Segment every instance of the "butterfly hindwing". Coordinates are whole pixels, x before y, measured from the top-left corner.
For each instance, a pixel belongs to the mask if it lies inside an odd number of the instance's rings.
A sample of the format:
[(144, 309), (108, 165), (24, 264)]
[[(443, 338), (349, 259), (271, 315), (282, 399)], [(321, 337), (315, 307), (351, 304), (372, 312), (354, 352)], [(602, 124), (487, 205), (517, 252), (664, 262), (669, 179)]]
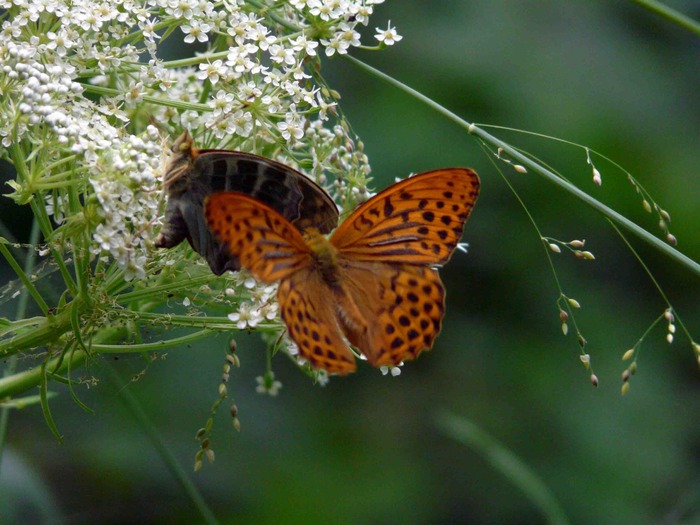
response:
[(287, 327), (290, 338), (296, 343), (300, 356), (307, 360), (313, 368), (322, 368), (328, 372), (344, 375), (356, 369), (354, 356), (343, 340), (336, 321), (334, 300), (332, 294), (327, 291), (324, 283), (320, 282), (320, 276), (310, 269), (299, 271), (281, 281), (278, 290), (278, 300), (282, 319)]
[[(351, 326), (343, 325), (346, 334), (350, 342), (359, 349), (373, 366), (391, 366), (417, 357), (423, 350), (431, 348), (433, 341), (440, 331), (441, 321), (444, 314), (444, 289), (437, 271), (433, 268), (406, 264), (346, 260), (340, 263), (347, 268), (344, 273), (347, 290), (368, 321), (365, 330), (356, 330)], [(342, 324), (343, 316), (339, 316)]]
[(269, 283), (285, 278), (299, 269), (309, 265), (310, 251), (298, 229), (275, 210), (261, 202), (241, 193), (229, 192), (218, 192), (207, 197), (205, 201), (205, 219), (218, 242), (226, 243), (229, 254), (239, 259), (243, 267), (248, 269), (258, 280)]
[(449, 258), (460, 239), (467, 219), (476, 200), (479, 190), (479, 177), (471, 169), (455, 168), (435, 170), (416, 175), (391, 186), (364, 203), (348, 217), (334, 233), (330, 240), (338, 250), (357, 260), (377, 260), (434, 265), (444, 264)]

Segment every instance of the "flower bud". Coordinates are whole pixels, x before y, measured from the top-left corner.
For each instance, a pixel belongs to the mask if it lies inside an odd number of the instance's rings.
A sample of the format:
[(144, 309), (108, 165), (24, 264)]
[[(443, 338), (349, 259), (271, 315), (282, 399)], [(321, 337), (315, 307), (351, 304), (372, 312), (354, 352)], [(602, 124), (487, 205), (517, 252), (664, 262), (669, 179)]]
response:
[(557, 244), (551, 243), (547, 245), (551, 251), (557, 253), (561, 253), (561, 249), (560, 248)]
[(573, 248), (574, 248), (578, 249), (583, 248), (585, 244), (585, 240), (574, 240), (569, 243), (569, 245)]
[(580, 303), (576, 300), (572, 298), (569, 298), (567, 299), (570, 305), (575, 308), (580, 308)]
[(517, 172), (522, 174), (527, 173), (527, 169), (524, 166), (515, 164), (517, 165), (513, 165), (514, 170)]
[(629, 382), (625, 382), (622, 384), (621, 391), (621, 395), (625, 395), (629, 392), (630, 388), (630, 384)]
[(596, 387), (599, 385), (599, 381), (596, 375), (595, 374), (591, 374), (590, 377), (591, 384), (595, 387)]
[(651, 206), (647, 200), (645, 199), (642, 204), (645, 210), (650, 213), (652, 210)]
[(626, 360), (630, 359), (634, 354), (634, 348), (630, 349), (629, 349), (623, 354), (622, 359), (623, 361)]
[(568, 334), (568, 326), (566, 322), (564, 322), (561, 324), (561, 328), (563, 335), (567, 336), (566, 335)]

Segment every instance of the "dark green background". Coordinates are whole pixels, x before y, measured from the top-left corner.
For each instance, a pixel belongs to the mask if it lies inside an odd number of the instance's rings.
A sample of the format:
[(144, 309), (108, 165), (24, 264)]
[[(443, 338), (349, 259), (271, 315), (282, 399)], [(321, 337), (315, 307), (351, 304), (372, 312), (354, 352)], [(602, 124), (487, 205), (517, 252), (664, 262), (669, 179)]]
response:
[[(580, 363), (575, 336), (562, 337), (555, 303), (557, 292), (541, 244), (527, 217), (473, 137), (413, 99), (336, 58), (323, 69), (333, 87), (341, 91), (343, 111), (365, 144), (378, 189), (400, 176), (442, 166), (471, 166), (482, 175), (482, 194), (465, 231), (469, 255), (458, 253), (441, 273), (447, 289), (447, 314), (434, 350), (404, 367), (399, 378), (384, 377), (368, 366), (323, 388), (314, 386), (285, 359), (275, 359), (274, 371), (285, 385), (276, 399), (255, 394), (255, 377), (264, 373), (264, 348), (256, 335), (237, 335), (242, 368), (232, 373), (229, 389), (238, 404), (243, 430), (235, 434), (225, 407), (218, 414), (213, 443), (217, 461), (191, 477), (223, 523), (543, 523), (539, 511), (478, 453), (444, 436), (435, 425), (435, 417), (446, 409), (473, 422), (511, 449), (545, 481), (573, 523), (697, 523), (700, 518), (700, 374), (689, 343), (679, 329), (674, 344), (667, 345), (663, 325), (647, 336), (629, 395), (620, 397), (622, 357), (666, 306), (631, 253), (602, 217), (534, 174), (518, 175), (505, 169), (544, 234), (564, 240), (584, 238), (596, 261), (580, 261), (564, 254), (554, 257), (564, 291), (584, 305), (577, 317), (601, 385), (593, 389)], [(483, 1), (465, 2), (402, 0), (379, 6), (370, 27), (394, 24), (405, 40), (382, 53), (357, 52), (353, 54), (422, 92), (469, 121), (508, 126), (555, 136), (588, 146), (612, 158), (634, 174), (670, 214), (681, 252), (700, 260), (700, 154), (700, 39), (630, 2)], [(97, 415), (84, 414), (63, 388), (51, 404), (66, 445), (55, 442), (37, 407), (13, 414), (2, 469), (4, 504), (36, 517), (39, 504), (67, 523), (197, 523), (203, 521), (120, 400), (99, 360), (88, 371), (106, 381), (79, 394)], [(172, 350), (165, 361), (153, 363), (139, 382), (128, 386), (188, 473), (197, 447), (193, 435), (206, 420), (218, 386), (228, 340), (224, 335), (195, 347)], [(602, 160), (595, 160), (604, 184), (595, 188), (583, 151), (545, 140), (495, 131), (497, 135), (545, 160), (582, 188), (656, 234), (656, 220), (646, 213), (624, 175)], [(692, 333), (700, 339), (699, 278), (669, 259), (632, 240)], [(126, 379), (145, 368), (141, 358), (126, 356), (112, 362)], [(700, 17), (700, 2), (671, 2), (691, 16)]]

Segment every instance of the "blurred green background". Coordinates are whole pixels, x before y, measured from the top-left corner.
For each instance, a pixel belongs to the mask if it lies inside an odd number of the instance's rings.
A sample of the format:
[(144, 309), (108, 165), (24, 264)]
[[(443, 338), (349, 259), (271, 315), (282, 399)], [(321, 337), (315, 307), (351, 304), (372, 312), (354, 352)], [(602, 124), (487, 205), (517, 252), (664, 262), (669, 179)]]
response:
[[(323, 63), (329, 83), (343, 94), (342, 109), (365, 145), (379, 189), (401, 176), (443, 166), (472, 166), (482, 176), (482, 194), (465, 231), (469, 254), (458, 253), (441, 273), (447, 289), (447, 313), (435, 348), (392, 379), (364, 365), (355, 375), (315, 387), (285, 359), (275, 359), (274, 372), (284, 385), (277, 399), (255, 394), (255, 378), (265, 370), (264, 348), (257, 335), (237, 335), (242, 368), (231, 373), (229, 389), (239, 407), (242, 433), (234, 432), (225, 406), (218, 415), (212, 444), (217, 460), (191, 477), (222, 523), (337, 523), (360, 524), (419, 523), (544, 523), (543, 515), (510, 480), (494, 469), (482, 453), (458, 443), (436, 426), (436, 418), (446, 410), (477, 425), (511, 450), (545, 482), (572, 523), (700, 523), (700, 374), (687, 338), (679, 332), (673, 345), (666, 344), (664, 323), (647, 336), (629, 395), (620, 396), (622, 356), (666, 307), (639, 264), (602, 217), (533, 174), (507, 172), (544, 234), (563, 240), (584, 239), (597, 260), (584, 262), (564, 254), (553, 257), (564, 291), (583, 305), (576, 316), (601, 385), (595, 390), (582, 367), (575, 335), (562, 336), (556, 303), (558, 293), (539, 240), (522, 209), (473, 137), (411, 98), (343, 61), (336, 59)], [(391, 22), (405, 39), (382, 53), (354, 52), (356, 56), (419, 90), (469, 121), (513, 127), (559, 137), (589, 146), (613, 159), (635, 175), (669, 213), (680, 251), (700, 261), (700, 67), (700, 39), (630, 2), (400, 0), (377, 7), (370, 29)], [(37, 407), (12, 413), (0, 481), (0, 523), (38, 523), (50, 516), (62, 523), (202, 523), (202, 519), (128, 410), (99, 360), (88, 371), (104, 381), (78, 395), (97, 413), (85, 414), (59, 385), (51, 407), (66, 444), (57, 444)], [(150, 364), (141, 380), (126, 387), (143, 405), (148, 418), (189, 474), (197, 447), (193, 434), (204, 424), (216, 395), (228, 343), (224, 335), (198, 345), (168, 352), (166, 360)], [(585, 190), (655, 233), (659, 230), (622, 174), (603, 160), (596, 160), (604, 185), (595, 187), (583, 151), (556, 143), (497, 131), (497, 135), (544, 159)], [(635, 245), (695, 338), (700, 338), (699, 277), (633, 239)], [(140, 357), (108, 359), (126, 380), (147, 366)], [(700, 1), (668, 2), (698, 20)]]

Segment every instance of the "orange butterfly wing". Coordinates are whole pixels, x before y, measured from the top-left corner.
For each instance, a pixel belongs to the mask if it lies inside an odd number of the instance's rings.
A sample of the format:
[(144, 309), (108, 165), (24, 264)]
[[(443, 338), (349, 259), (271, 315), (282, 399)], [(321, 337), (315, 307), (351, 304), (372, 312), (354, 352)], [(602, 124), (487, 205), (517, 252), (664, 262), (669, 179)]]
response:
[(288, 278), (281, 281), (278, 290), (278, 300), (282, 319), (287, 327), (289, 335), (297, 345), (300, 355), (314, 367), (324, 369), (329, 373), (344, 375), (356, 369), (355, 358), (343, 339), (339, 330), (333, 296), (322, 281), (319, 273), (310, 269), (306, 271), (299, 271)]
[(227, 244), (228, 252), (240, 260), (242, 266), (248, 269), (258, 280), (269, 283), (285, 278), (300, 269), (309, 266), (311, 253), (300, 232), (277, 211), (255, 199), (244, 194), (233, 192), (218, 192), (205, 198), (205, 217), (211, 231), (218, 240)]
[(453, 168), (436, 170), (419, 174), (392, 185), (365, 202), (338, 227), (331, 237), (331, 243), (346, 256), (355, 260), (406, 262), (414, 264), (438, 265), (447, 262), (462, 235), (465, 223), (477, 198), (480, 184), (478, 176), (472, 169)]
[[(407, 264), (385, 263), (369, 263), (361, 261), (348, 264), (346, 270), (348, 292), (368, 321), (366, 330), (357, 329), (343, 324), (343, 330), (352, 344), (358, 348), (371, 364), (378, 367), (397, 365), (404, 361), (415, 359), (424, 349), (431, 349), (435, 337), (439, 334), (444, 310), (444, 290), (437, 271), (432, 268)], [(339, 316), (342, 325), (344, 316)]]
[(344, 282), (353, 301), (368, 321), (365, 331), (345, 325), (344, 330), (350, 341), (376, 366), (396, 365), (405, 360), (414, 359), (424, 349), (430, 349), (440, 330), (444, 309), (444, 289), (437, 272), (429, 266), (446, 263), (461, 238), (465, 223), (478, 196), (480, 183), (477, 174), (469, 169), (443, 169), (420, 174), (391, 186), (364, 203), (344, 221), (331, 237), (331, 242), (338, 250), (339, 266), (344, 269)]

